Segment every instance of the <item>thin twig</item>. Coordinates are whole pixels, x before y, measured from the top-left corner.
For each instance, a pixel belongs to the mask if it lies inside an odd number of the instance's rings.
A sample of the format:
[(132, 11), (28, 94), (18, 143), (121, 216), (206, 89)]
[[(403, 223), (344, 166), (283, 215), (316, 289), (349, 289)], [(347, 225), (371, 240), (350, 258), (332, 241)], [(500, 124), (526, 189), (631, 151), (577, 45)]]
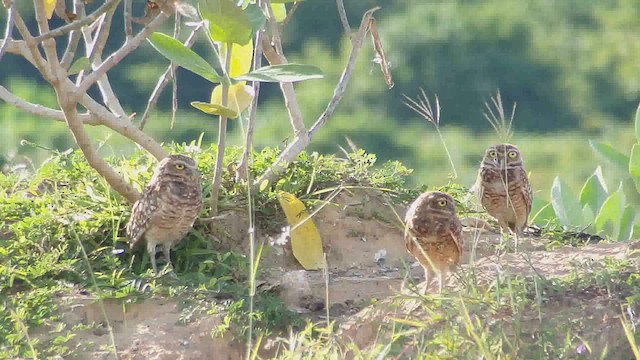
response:
[(334, 93), (326, 108), (307, 133), (303, 133), (296, 137), (293, 142), (288, 145), (278, 157), (272, 166), (263, 173), (254, 185), (259, 184), (266, 180), (271, 181), (302, 151), (306, 148), (310, 141), (312, 136), (326, 123), (335, 110), (344, 95), (348, 83), (354, 68), (357, 56), (363, 44), (364, 37), (366, 36), (369, 22), (373, 15), (380, 7), (375, 7), (367, 11), (363, 16), (359, 29), (352, 40), (352, 50), (347, 64), (334, 91)]
[(42, 56), (40, 52), (38, 47), (38, 43), (34, 41), (34, 38), (31, 34), (28, 28), (21, 17), (18, 11), (16, 9), (15, 16), (15, 25), (27, 46), (31, 55), (31, 63), (36, 67), (43, 77), (43, 78), (49, 82), (53, 81), (53, 75), (50, 69), (46, 60)]
[[(252, 85), (253, 87), (254, 97), (252, 101), (249, 119), (248, 120), (247, 127), (245, 135), (243, 152), (236, 171), (236, 180), (245, 179), (243, 180), (248, 180), (246, 176), (249, 159), (252, 150), (252, 139), (256, 121), (257, 114), (257, 110), (260, 88), (260, 81), (254, 81)], [(253, 61), (253, 72), (262, 66), (262, 42), (263, 32), (258, 30), (255, 37), (255, 43)]]
[(99, 79), (115, 66), (123, 59), (138, 47), (140, 46), (143, 41), (163, 23), (169, 18), (164, 12), (162, 12), (157, 16), (141, 31), (137, 35), (108, 57), (101, 65), (85, 78), (77, 89), (76, 94), (83, 94)]
[(8, 45), (12, 40), (13, 29), (15, 25), (15, 19), (16, 5), (15, 0), (10, 0), (9, 7), (7, 21), (4, 39), (0, 48), (0, 62), (8, 47)]
[[(214, 169), (214, 175), (212, 183), (210, 203), (210, 216), (214, 216), (218, 215), (218, 198), (223, 169), (224, 151), (225, 147), (226, 135), (227, 117), (224, 115), (220, 115), (219, 119), (218, 136), (216, 161)], [(233, 47), (231, 42), (226, 44), (227, 48), (225, 56), (224, 69), (224, 78), (222, 84), (221, 106), (226, 107), (228, 102), (229, 82), (228, 76), (229, 72)]]
[(287, 13), (285, 18), (282, 22), (281, 26), (281, 30), (285, 28), (288, 24), (290, 20), (291, 20), (297, 9), (300, 4), (299, 0), (298, 2), (294, 2), (291, 8)]
[(74, 30), (78, 30), (82, 27), (91, 23), (97, 19), (109, 10), (114, 9), (121, 0), (109, 0), (97, 9), (91, 14), (77, 21), (74, 21), (68, 24), (47, 32), (41, 35), (34, 38), (34, 41), (38, 43), (43, 41), (49, 39), (56, 37), (61, 36)]
[(341, 23), (345, 34), (350, 40), (352, 39), (351, 28), (349, 24), (344, 5), (343, 0), (336, 0), (336, 3)]
[[(163, 74), (158, 81), (147, 102), (147, 106), (140, 122), (139, 127), (140, 130), (143, 130), (145, 126), (151, 111), (157, 103), (159, 97), (171, 78), (171, 70), (173, 65), (169, 65)], [(193, 29), (189, 36), (184, 43), (185, 47), (190, 48), (196, 41), (199, 30), (203, 27), (203, 23), (201, 23)]]
[(124, 22), (124, 30), (126, 35), (126, 39), (127, 41), (133, 37), (132, 14), (132, 0), (124, 0), (124, 10), (123, 14)]
[[(57, 54), (56, 43), (52, 37), (51, 39), (45, 39), (42, 44), (51, 74), (53, 75), (49, 81), (53, 84), (59, 82), (64, 75), (64, 71), (62, 71)], [(49, 27), (48, 20), (45, 13), (44, 4), (41, 0), (33, 0), (37, 24), (41, 34), (49, 31)], [(31, 40), (36, 43), (40, 42), (36, 39)]]
[[(307, 131), (306, 128), (294, 88), (292, 83), (288, 82), (281, 82), (280, 86), (283, 96), (286, 108), (288, 112), (290, 123), (293, 129), (295, 135), (302, 133)], [(269, 0), (265, 0), (264, 3), (267, 9), (268, 15), (268, 20), (271, 30), (271, 41), (274, 45), (275, 51), (275, 57), (278, 64), (287, 64), (288, 62), (283, 52), (280, 37), (279, 29)], [(274, 55), (273, 52), (265, 53), (265, 55), (269, 61), (273, 64), (269, 56)], [(262, 49), (266, 48), (264, 43)]]
[[(172, 115), (171, 119), (170, 128), (173, 129), (176, 120), (176, 116), (178, 108), (177, 93), (177, 86), (176, 65), (172, 63), (171, 66), (172, 91)], [(174, 32), (174, 38), (178, 39), (181, 29), (180, 23), (181, 24), (180, 14), (177, 10), (175, 13)]]

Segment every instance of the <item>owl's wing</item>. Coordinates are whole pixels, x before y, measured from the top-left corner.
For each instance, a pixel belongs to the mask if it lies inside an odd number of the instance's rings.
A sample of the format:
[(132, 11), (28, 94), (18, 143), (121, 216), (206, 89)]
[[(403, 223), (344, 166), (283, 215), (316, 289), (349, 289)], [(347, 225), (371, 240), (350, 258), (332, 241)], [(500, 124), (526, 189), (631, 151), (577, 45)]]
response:
[(532, 188), (530, 183), (526, 172), (524, 168), (520, 168), (521, 174), (520, 178), (522, 179), (522, 184), (521, 189), (523, 197), (525, 201), (527, 212), (527, 218), (530, 213), (532, 208), (533, 195)]
[(154, 185), (146, 188), (139, 200), (134, 203), (131, 213), (130, 219), (126, 227), (126, 233), (130, 240), (130, 248), (136, 248), (142, 241), (144, 233), (146, 232), (150, 224), (149, 221), (158, 208), (158, 203)]

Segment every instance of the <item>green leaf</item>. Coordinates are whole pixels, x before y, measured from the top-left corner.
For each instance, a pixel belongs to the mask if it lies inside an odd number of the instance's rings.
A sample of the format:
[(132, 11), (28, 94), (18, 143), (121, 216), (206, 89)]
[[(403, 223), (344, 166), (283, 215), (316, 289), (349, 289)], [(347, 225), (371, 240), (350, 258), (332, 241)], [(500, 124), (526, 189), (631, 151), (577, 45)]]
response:
[(635, 184), (637, 191), (640, 192), (640, 142), (633, 145), (630, 158), (628, 165), (629, 165), (629, 172)]
[(529, 222), (537, 225), (543, 227), (549, 225), (547, 224), (557, 218), (553, 208), (550, 202), (543, 201), (536, 197), (534, 197), (532, 205), (532, 209), (531, 214)]
[(582, 206), (576, 196), (566, 184), (558, 176), (554, 180), (551, 190), (551, 203), (561, 225), (565, 227), (579, 227), (583, 226)]
[(264, 13), (257, 4), (250, 4), (246, 7), (245, 11), (248, 17), (252, 30), (252, 34), (262, 29), (267, 19), (266, 15)]
[(594, 173), (586, 181), (581, 191), (579, 201), (583, 206), (588, 205), (594, 214), (597, 214), (601, 206), (608, 196), (608, 191), (602, 174), (602, 170), (600, 166), (598, 166)]
[(592, 224), (595, 218), (595, 214), (591, 208), (587, 205), (585, 205), (582, 210), (582, 219), (583, 217), (584, 224)]
[(199, 0), (199, 11), (202, 18), (208, 21), (209, 34), (212, 40), (227, 43), (231, 42), (241, 45), (245, 45), (252, 38), (252, 25), (246, 12), (240, 7), (230, 0)]
[(622, 241), (628, 240), (632, 239), (633, 235), (634, 224), (635, 216), (635, 209), (632, 205), (627, 205), (624, 210), (620, 222), (619, 231), (617, 236), (617, 240)]
[(611, 238), (615, 238), (619, 233), (617, 230), (619, 229), (623, 212), (624, 211), (625, 199), (622, 188), (620, 189), (609, 196), (603, 204), (595, 219), (594, 226), (597, 233), (603, 233)]
[(617, 166), (626, 171), (628, 169), (629, 159), (627, 156), (615, 149), (610, 145), (589, 140), (591, 147), (598, 153)]
[(224, 116), (231, 119), (235, 118), (239, 115), (235, 110), (218, 104), (214, 104), (202, 102), (195, 101), (190, 103), (194, 107), (203, 112), (212, 115), (217, 115)]
[(205, 60), (192, 50), (186, 47), (179, 41), (165, 34), (157, 32), (153, 32), (148, 40), (155, 49), (168, 59), (177, 65), (186, 69), (214, 83), (220, 82), (220, 76)]
[(80, 73), (82, 71), (86, 71), (90, 69), (91, 69), (91, 64), (89, 58), (85, 57), (78, 58), (70, 67), (67, 74), (71, 75)]
[(640, 104), (639, 104), (636, 110), (635, 119), (635, 134), (637, 142), (639, 142), (640, 144)]
[(315, 66), (290, 63), (288, 64), (276, 65), (263, 67), (255, 71), (234, 78), (235, 80), (242, 81), (282, 82), (291, 82), (302, 81), (310, 79), (315, 79), (323, 77), (322, 71)]

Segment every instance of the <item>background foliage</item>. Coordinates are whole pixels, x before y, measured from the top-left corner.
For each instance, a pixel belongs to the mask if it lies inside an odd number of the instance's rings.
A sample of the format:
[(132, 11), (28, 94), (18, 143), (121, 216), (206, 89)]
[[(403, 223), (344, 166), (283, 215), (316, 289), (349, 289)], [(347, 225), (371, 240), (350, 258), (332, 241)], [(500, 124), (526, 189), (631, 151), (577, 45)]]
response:
[[(396, 85), (388, 91), (373, 59), (372, 45), (366, 45), (344, 99), (335, 115), (312, 143), (312, 150), (336, 153), (346, 134), (359, 146), (376, 153), (381, 160), (398, 159), (415, 169), (413, 183), (443, 184), (447, 182), (447, 159), (432, 128), (403, 105), (401, 94), (414, 95), (421, 85), (430, 93), (437, 93), (443, 106), (443, 131), (459, 169), (460, 183), (471, 185), (484, 147), (497, 140), (482, 115), (483, 102), (499, 88), (507, 105), (516, 100), (518, 104), (515, 120), (516, 142), (521, 148), (535, 188), (544, 190), (545, 199), (554, 177), (559, 174), (576, 190), (593, 171), (596, 158), (586, 139), (613, 139), (625, 149), (634, 142), (630, 127), (640, 88), (640, 40), (639, 3), (630, 0), (584, 1), (458, 1), (411, 2), (407, 0), (363, 0), (345, 2), (352, 25), (356, 25), (363, 11), (375, 5), (384, 7), (377, 14), (379, 28)], [(334, 2), (309, 0), (301, 3), (282, 36), (290, 60), (321, 67), (326, 78), (295, 85), (306, 121), (311, 123), (326, 105), (345, 62), (349, 45), (343, 36)], [(206, 143), (216, 138), (216, 123), (190, 107), (188, 102), (208, 100), (212, 85), (181, 68), (178, 72), (180, 113), (174, 129), (170, 129), (170, 93), (165, 93), (147, 129), (159, 140), (192, 141), (204, 130)], [(7, 140), (0, 144), (0, 155), (11, 158), (13, 154), (26, 155), (38, 165), (49, 153), (30, 146), (20, 146), (20, 140), (25, 139), (43, 146), (64, 149), (72, 146), (71, 138), (64, 126), (33, 117), (1, 103), (0, 127)], [(164, 71), (167, 61), (146, 44), (114, 69), (111, 80), (127, 111), (142, 113), (155, 79)], [(50, 106), (55, 105), (55, 98), (36, 76), (35, 69), (11, 55), (6, 55), (0, 68), (0, 82), (21, 97)], [(264, 85), (255, 138), (256, 145), (282, 146), (288, 131), (286, 112), (278, 97), (278, 85)], [(134, 150), (115, 134), (106, 144), (102, 151), (120, 153)], [(604, 166), (605, 179), (615, 181), (619, 175), (616, 167)], [(231, 139), (240, 144), (239, 128), (231, 122)], [(133, 15), (141, 16), (145, 2), (136, 1)], [(109, 46), (117, 47), (123, 42), (117, 30)], [(202, 41), (196, 44), (196, 51), (206, 55), (206, 44)], [(17, 2), (29, 17), (28, 2)], [(113, 27), (121, 28), (121, 16), (115, 16)], [(42, 124), (46, 124), (46, 131), (33, 132)], [(110, 135), (103, 131), (98, 138), (105, 139)], [(161, 31), (172, 33), (171, 24)]]

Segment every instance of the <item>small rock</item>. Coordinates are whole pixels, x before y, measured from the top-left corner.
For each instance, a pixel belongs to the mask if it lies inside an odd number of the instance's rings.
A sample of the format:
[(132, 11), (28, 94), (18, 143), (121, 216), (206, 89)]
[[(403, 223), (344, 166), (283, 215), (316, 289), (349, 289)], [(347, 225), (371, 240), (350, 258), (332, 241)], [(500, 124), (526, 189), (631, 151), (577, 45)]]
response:
[(387, 253), (386, 249), (381, 249), (375, 253), (374, 256), (374, 262), (379, 265), (381, 266), (384, 264), (387, 254)]
[(290, 271), (282, 275), (280, 281), (281, 289), (281, 298), (287, 307), (296, 307), (302, 305), (303, 299), (312, 295), (312, 293), (306, 270), (298, 270), (296, 271)]

